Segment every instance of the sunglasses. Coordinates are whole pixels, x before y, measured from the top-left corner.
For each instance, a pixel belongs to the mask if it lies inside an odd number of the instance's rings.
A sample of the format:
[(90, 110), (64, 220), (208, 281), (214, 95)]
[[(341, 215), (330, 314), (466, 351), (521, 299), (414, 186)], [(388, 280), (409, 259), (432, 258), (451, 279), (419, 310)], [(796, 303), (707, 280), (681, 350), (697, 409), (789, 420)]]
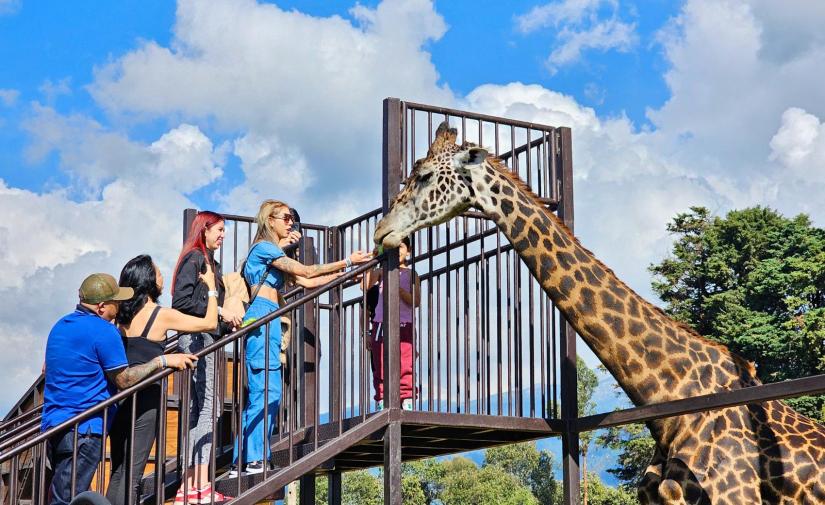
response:
[(285, 215), (277, 216), (270, 216), (276, 219), (280, 219), (284, 221), (285, 223), (294, 222), (294, 217), (290, 214), (283, 214)]

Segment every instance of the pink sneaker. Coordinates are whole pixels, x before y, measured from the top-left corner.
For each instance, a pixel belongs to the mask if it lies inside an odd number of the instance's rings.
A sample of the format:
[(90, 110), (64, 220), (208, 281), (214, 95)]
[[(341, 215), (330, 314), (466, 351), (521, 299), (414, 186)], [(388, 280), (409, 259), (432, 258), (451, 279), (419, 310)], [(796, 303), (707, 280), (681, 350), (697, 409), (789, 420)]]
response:
[(198, 503), (202, 505), (204, 504), (219, 503), (228, 501), (232, 499), (232, 497), (227, 496), (221, 493), (216, 490), (213, 491), (211, 484), (208, 484), (206, 487), (197, 491), (199, 499)]
[(191, 489), (186, 493), (186, 499), (184, 498), (183, 487), (181, 487), (177, 492), (174, 501), (174, 505), (183, 505), (187, 504), (196, 505), (200, 504), (199, 491)]

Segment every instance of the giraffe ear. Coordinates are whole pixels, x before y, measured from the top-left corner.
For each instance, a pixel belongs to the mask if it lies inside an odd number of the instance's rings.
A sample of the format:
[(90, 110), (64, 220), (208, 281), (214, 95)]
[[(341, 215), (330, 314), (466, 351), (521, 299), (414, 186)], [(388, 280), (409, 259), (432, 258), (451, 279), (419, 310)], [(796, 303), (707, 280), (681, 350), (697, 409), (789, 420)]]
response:
[(484, 162), (487, 158), (489, 153), (486, 149), (478, 147), (473, 147), (468, 150), (467, 155), (467, 159), (464, 165), (478, 165)]

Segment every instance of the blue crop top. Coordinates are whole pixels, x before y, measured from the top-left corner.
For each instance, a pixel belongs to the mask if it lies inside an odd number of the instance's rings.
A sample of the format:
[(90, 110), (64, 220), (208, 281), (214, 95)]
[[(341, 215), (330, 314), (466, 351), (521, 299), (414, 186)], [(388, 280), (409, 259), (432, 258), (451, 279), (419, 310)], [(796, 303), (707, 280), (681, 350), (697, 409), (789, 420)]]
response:
[[(244, 269), (243, 274), (249, 286), (256, 286), (260, 281), (267, 267), (276, 259), (285, 256), (284, 252), (276, 245), (267, 241), (261, 241), (254, 245), (248, 254), (247, 260)], [(269, 273), (263, 285), (272, 287), (279, 290), (283, 288), (284, 284), (284, 274), (276, 268), (270, 268)]]

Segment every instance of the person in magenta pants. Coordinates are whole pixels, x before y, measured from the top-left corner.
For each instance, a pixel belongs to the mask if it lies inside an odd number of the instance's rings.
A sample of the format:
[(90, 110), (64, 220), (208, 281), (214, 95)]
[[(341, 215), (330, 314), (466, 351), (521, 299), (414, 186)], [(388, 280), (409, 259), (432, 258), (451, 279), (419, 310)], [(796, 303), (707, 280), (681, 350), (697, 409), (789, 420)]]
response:
[[(414, 348), (413, 319), (413, 309), (420, 304), (420, 281), (408, 263), (407, 258), (411, 250), (410, 239), (405, 237), (399, 247), (400, 321), (400, 396), (404, 410), (412, 410), (414, 390), (413, 377)], [(384, 358), (384, 339), (383, 324), (384, 318), (382, 269), (379, 267), (367, 273), (363, 287), (368, 290), (378, 288), (378, 295), (375, 305), (370, 338), (370, 345), (373, 376), (374, 396), (379, 410), (383, 408)]]

